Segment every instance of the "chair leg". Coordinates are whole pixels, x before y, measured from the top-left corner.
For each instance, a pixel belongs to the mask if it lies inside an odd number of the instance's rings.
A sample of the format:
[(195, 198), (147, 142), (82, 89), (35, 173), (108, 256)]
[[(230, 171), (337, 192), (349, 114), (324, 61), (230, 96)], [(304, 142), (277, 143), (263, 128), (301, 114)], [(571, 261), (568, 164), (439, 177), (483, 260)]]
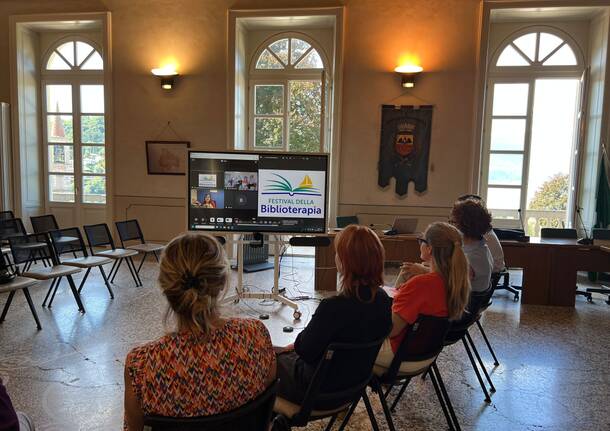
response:
[(35, 320), (36, 321), (37, 329), (40, 330), (42, 329), (38, 316), (36, 311), (30, 294), (28, 288), (27, 288), (22, 289), (22, 290), (27, 301), (30, 309)]
[(156, 251), (154, 251), (152, 252), (158, 264), (160, 262), (159, 259), (158, 255), (157, 255)]
[(373, 378), (372, 385), (373, 383), (373, 390), (378, 393), (378, 394), (387, 423), (390, 431), (396, 431), (391, 414), (390, 410), (387, 404), (385, 396), (384, 398), (382, 387), (377, 379)]
[(75, 285), (74, 281), (71, 275), (67, 275), (66, 278), (67, 278), (72, 292), (76, 302), (78, 306), (79, 311), (84, 314), (86, 312), (77, 289)]
[(470, 332), (466, 332), (466, 337), (484, 374), (490, 386), (490, 391), (495, 394), (496, 390), (495, 387), (487, 371), (475, 345), (469, 333)]
[(118, 260), (114, 260), (110, 271), (108, 275), (108, 279), (109, 278), (111, 283), (113, 282), (111, 278), (112, 277), (113, 277), (114, 272), (117, 265)]
[(436, 363), (435, 361), (431, 367), (439, 385), (451, 417), (453, 420), (453, 428), (457, 431), (461, 431), (460, 425), (452, 405), (441, 375)]
[(87, 268), (87, 269), (82, 279), (78, 288), (78, 293), (80, 294), (83, 288), (91, 270), (91, 268)]
[(107, 277), (104, 271), (103, 266), (100, 265), (98, 268), (99, 268), (101, 273), (104, 280), (104, 282), (109, 292), (111, 300), (112, 299), (114, 299), (114, 294), (112, 290)]
[(9, 294), (1, 315), (0, 316), (0, 323), (4, 322), (6, 315), (11, 304), (16, 291), (11, 291)]
[(143, 255), (142, 259), (137, 269), (137, 271), (138, 275), (145, 261), (148, 254), (148, 252), (144, 252)]
[(45, 307), (50, 295), (53, 290), (55, 284), (57, 280), (58, 279), (53, 279), (50, 285), (47, 293), (43, 301), (42, 306)]
[(404, 383), (400, 389), (399, 393), (398, 394), (394, 400), (390, 408), (390, 412), (394, 412), (396, 407), (398, 403), (402, 397), (407, 387), (411, 380), (409, 377)]
[(462, 337), (462, 341), (474, 371), (485, 396), (485, 403), (491, 403), (491, 399), (479, 371), (467, 342), (466, 341), (465, 337)]
[(344, 429), (347, 425), (355, 409), (359, 402), (362, 397), (359, 397), (350, 407), (339, 428), (338, 431), (343, 431)]
[(140, 279), (136, 268), (133, 260), (131, 256), (128, 256), (126, 260), (132, 274), (132, 278), (133, 277), (136, 284), (136, 287), (141, 287), (142, 283)]
[(336, 421), (337, 417), (337, 414), (336, 414), (332, 416), (325, 429), (325, 431), (331, 431), (333, 426)]
[(57, 279), (57, 283), (55, 285), (52, 295), (48, 304), (48, 308), (51, 308), (53, 302), (56, 294), (61, 281), (62, 276)]
[[(366, 391), (364, 391), (362, 396), (371, 424), (373, 430), (375, 431), (379, 431), (379, 427), (375, 417), (374, 412), (370, 403), (370, 401), (366, 393)], [(393, 423), (391, 427), (390, 428), (391, 431), (395, 431), (392, 427), (393, 427)]]
[[(116, 266), (117, 267), (112, 266), (114, 267), (114, 272), (112, 275), (111, 282), (112, 283), (114, 283), (114, 280), (122, 263), (124, 259), (122, 257), (115, 262)], [(111, 272), (112, 273), (112, 269)]]
[(482, 326), (479, 320), (477, 320), (476, 323), (481, 333), (490, 353), (492, 356), (494, 360), (494, 364), (495, 366), (499, 366), (500, 364), (490, 343)]
[(438, 400), (440, 404), (447, 422), (448, 426), (451, 431), (455, 429), (451, 418), (445, 401), (440, 390), (440, 387), (433, 372), (430, 367), (426, 374), (430, 374), (430, 379), (433, 385)]

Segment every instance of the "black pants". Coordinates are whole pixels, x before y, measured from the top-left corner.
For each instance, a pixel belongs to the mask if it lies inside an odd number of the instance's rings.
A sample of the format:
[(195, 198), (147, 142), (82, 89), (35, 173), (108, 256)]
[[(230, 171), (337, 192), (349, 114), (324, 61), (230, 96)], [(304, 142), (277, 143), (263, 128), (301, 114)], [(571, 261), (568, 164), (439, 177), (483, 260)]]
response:
[(304, 398), (306, 389), (297, 381), (296, 374), (297, 363), (299, 356), (294, 351), (290, 352), (284, 352), (277, 355), (277, 376), (279, 379), (278, 396), (295, 404), (301, 404)]

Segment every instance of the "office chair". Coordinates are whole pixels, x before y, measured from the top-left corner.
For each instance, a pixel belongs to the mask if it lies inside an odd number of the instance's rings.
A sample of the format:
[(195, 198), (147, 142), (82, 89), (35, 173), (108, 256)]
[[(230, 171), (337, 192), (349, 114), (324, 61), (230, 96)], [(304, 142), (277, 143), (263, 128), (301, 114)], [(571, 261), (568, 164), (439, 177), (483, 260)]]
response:
[[(572, 228), (541, 228), (541, 238), (546, 239), (570, 239), (577, 240), (578, 238), (577, 230)], [(592, 302), (592, 294), (587, 291), (582, 291), (578, 290), (578, 285), (575, 289), (575, 294), (583, 296), (587, 299), (588, 302)]]
[[(593, 241), (597, 240), (610, 241), (610, 229), (595, 228), (592, 232)], [(590, 294), (594, 293), (598, 293), (602, 294), (609, 295), (607, 300), (605, 302), (610, 305), (610, 288), (606, 286), (602, 286), (599, 288), (587, 288), (586, 292)]]
[(358, 225), (359, 223), (358, 217), (354, 215), (355, 216), (337, 216), (336, 219), (336, 223), (338, 228), (344, 228), (348, 226), (353, 224)]

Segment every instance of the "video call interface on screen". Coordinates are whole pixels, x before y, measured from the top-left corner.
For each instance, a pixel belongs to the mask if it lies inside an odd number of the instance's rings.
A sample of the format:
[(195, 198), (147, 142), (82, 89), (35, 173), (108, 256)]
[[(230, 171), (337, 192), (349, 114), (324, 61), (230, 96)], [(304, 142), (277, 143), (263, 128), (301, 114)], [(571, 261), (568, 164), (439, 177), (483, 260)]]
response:
[(190, 230), (240, 231), (247, 232), (274, 232), (319, 233), (325, 231), (326, 203), (327, 155), (313, 155), (189, 152), (189, 208), (188, 217)]

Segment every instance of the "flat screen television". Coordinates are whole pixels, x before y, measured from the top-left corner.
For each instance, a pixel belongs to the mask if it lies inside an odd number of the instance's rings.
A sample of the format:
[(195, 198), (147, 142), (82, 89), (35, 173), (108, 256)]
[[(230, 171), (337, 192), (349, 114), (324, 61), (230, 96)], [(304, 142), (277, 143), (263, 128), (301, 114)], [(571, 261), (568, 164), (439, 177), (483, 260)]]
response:
[(189, 151), (188, 160), (188, 228), (195, 231), (219, 231), (283, 233), (322, 233), (326, 231), (327, 200), (328, 156), (323, 154), (310, 154)]

